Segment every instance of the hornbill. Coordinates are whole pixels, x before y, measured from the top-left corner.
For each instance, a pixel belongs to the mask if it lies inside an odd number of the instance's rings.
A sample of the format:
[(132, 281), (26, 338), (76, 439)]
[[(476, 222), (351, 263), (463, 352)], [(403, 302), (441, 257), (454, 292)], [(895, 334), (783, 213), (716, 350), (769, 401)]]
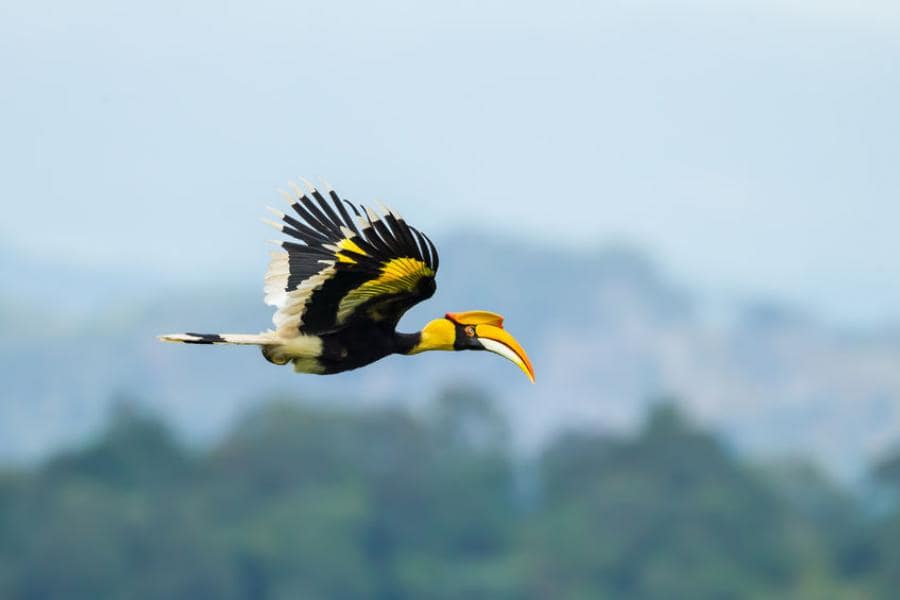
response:
[(382, 214), (340, 198), (331, 188), (323, 192), (304, 180), (305, 190), (293, 185), (294, 195), (284, 194), (296, 216), (269, 209), (281, 222), (265, 221), (293, 239), (273, 242), (282, 249), (273, 253), (265, 278), (265, 303), (277, 307), (273, 319), (275, 328), (258, 334), (217, 334), (183, 333), (158, 336), (163, 341), (197, 344), (243, 344), (260, 346), (265, 359), (279, 366), (291, 362), (297, 373), (331, 374), (358, 368), (392, 354), (412, 355), (431, 350), (488, 350), (513, 362), (534, 382), (534, 369), (524, 349), (503, 327), (503, 316), (487, 311), (452, 312), (430, 322), (418, 333), (397, 333), (397, 323), (408, 308), (434, 295), (439, 259), (435, 246), (425, 234), (405, 222), (395, 211), (385, 208)]

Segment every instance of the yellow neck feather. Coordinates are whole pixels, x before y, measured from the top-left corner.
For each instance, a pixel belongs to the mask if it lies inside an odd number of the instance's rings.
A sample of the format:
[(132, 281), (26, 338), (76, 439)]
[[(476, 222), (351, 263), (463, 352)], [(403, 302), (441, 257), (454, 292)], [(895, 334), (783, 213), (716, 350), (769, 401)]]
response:
[(420, 341), (410, 350), (409, 354), (415, 354), (426, 351), (435, 350), (443, 350), (448, 351), (453, 350), (456, 336), (455, 324), (444, 318), (431, 321), (422, 329)]

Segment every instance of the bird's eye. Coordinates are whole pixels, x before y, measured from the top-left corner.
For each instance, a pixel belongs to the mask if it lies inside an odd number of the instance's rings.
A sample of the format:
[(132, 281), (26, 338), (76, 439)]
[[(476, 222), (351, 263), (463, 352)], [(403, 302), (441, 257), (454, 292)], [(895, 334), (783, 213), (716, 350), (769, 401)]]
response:
[(475, 333), (475, 328), (472, 326), (466, 326), (465, 328), (465, 332), (468, 337), (474, 337)]

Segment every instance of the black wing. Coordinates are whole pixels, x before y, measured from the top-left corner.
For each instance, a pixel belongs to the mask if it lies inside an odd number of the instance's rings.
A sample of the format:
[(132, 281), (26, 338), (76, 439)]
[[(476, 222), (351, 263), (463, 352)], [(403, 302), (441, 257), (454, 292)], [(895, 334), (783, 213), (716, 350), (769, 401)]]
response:
[(279, 334), (286, 338), (301, 334), (319, 334), (340, 329), (364, 320), (380, 322), (394, 326), (407, 309), (432, 295), (436, 289), (435, 278), (439, 263), (436, 248), (427, 236), (409, 225), (394, 211), (388, 210), (382, 215), (342, 199), (332, 190), (327, 191), (328, 198), (308, 183), (306, 192), (295, 187), (296, 195), (288, 198), (297, 217), (273, 210), (282, 222), (269, 222), (294, 240), (278, 242), (283, 251), (273, 253), (265, 279), (266, 303), (278, 307), (273, 320)]

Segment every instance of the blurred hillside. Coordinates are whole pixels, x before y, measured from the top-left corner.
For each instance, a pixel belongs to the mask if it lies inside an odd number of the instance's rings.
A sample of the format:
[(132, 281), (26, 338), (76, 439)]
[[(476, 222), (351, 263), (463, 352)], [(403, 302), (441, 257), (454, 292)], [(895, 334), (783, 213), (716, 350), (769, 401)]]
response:
[(800, 307), (788, 307), (771, 298), (714, 301), (677, 284), (638, 249), (613, 246), (588, 254), (472, 234), (438, 240), (443, 259), (436, 297), (411, 312), (400, 325), (410, 332), (443, 312), (483, 308), (505, 314), (507, 325), (530, 353), (538, 374), (535, 387), (505, 361), (478, 353), (432, 353), (413, 358), (391, 357), (368, 369), (332, 377), (300, 376), (269, 364), (248, 348), (201, 348), (160, 344), (154, 335), (172, 331), (257, 331), (268, 327), (271, 311), (262, 304), (261, 282), (265, 256), (261, 250), (258, 272), (237, 272), (226, 281), (193, 285), (135, 267), (129, 272), (89, 272), (15, 255), (7, 248), (0, 256), (0, 275), (17, 286), (0, 291), (0, 437), (0, 458), (10, 462), (44, 456), (52, 449), (83, 439), (100, 425), (112, 399), (124, 395), (148, 403), (191, 441), (210, 442), (229, 428), (236, 416), (267, 394), (355, 406), (399, 403), (415, 408), (445, 383), (474, 383), (494, 394), (510, 420), (515, 447), (532, 451), (561, 428), (574, 423), (599, 431), (633, 429), (649, 404), (662, 397), (674, 398), (691, 418), (722, 433), (728, 443), (757, 457), (797, 455), (811, 458), (840, 477), (853, 477), (900, 438), (900, 332), (850, 331), (820, 321)]
[[(0, 594), (5, 598), (436, 598), (628, 598), (639, 599), (756, 598), (894, 598), (900, 573), (896, 542), (900, 513), (893, 501), (878, 516), (866, 512), (807, 467), (785, 465), (773, 472), (752, 468), (669, 406), (656, 406), (634, 435), (611, 435), (571, 431), (555, 437), (540, 454), (524, 462), (509, 452), (507, 423), (485, 395), (458, 387), (421, 406), (419, 416), (396, 408), (349, 410), (276, 402), (250, 411), (218, 443), (201, 451), (187, 449), (161, 421), (122, 404), (104, 433), (82, 447), (57, 454), (36, 468), (0, 471)], [(882, 469), (884, 489), (900, 489), (895, 460)]]

